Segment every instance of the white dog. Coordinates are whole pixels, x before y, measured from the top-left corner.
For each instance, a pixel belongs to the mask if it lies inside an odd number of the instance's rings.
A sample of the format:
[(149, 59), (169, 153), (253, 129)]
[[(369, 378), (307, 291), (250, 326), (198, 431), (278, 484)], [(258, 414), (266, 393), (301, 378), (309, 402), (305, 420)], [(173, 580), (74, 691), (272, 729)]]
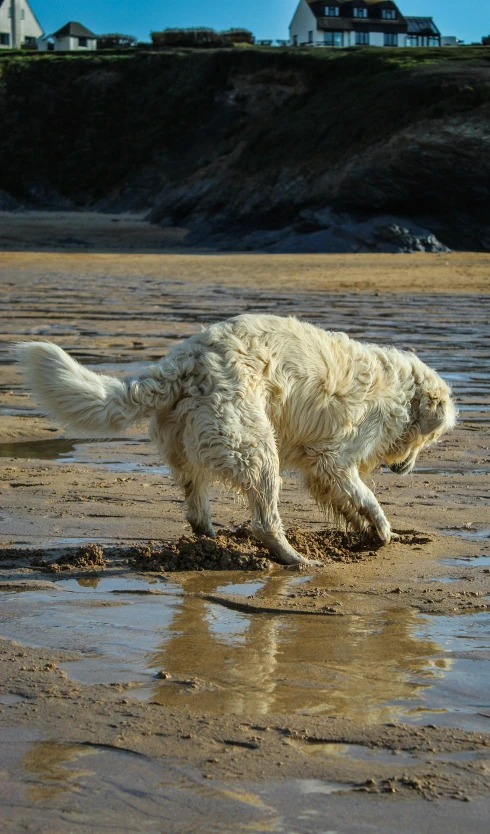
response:
[(196, 534), (214, 536), (207, 490), (211, 479), (223, 480), (246, 495), (251, 509), (253, 533), (279, 561), (290, 564), (307, 562), (287, 542), (278, 510), (281, 468), (300, 470), (309, 491), (319, 505), (341, 517), (356, 531), (367, 529), (377, 533), (384, 544), (390, 542), (391, 528), (376, 498), (359, 477), (385, 461), (394, 473), (410, 473), (420, 450), (454, 426), (456, 414), (448, 385), (412, 353), (356, 342), (343, 333), (327, 332), (295, 319), (264, 315), (243, 315), (212, 326), (177, 345), (159, 363), (149, 366), (140, 377), (122, 380), (85, 369), (61, 349), (50, 342), (28, 342), (18, 345), (32, 390), (49, 413), (70, 429), (92, 436), (111, 436), (143, 418), (151, 417), (150, 434), (184, 492), (187, 504), (187, 518)]

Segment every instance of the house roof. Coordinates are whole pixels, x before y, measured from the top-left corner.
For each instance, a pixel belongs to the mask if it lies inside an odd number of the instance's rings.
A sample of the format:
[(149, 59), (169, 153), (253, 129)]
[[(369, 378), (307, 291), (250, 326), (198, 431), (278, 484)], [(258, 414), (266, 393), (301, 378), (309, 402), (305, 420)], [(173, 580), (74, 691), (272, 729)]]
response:
[[(42, 32), (44, 32), (43, 28), (40, 23), (33, 9), (28, 0), (24, 0), (26, 6), (28, 6), (32, 16)], [(1, 7), (4, 1), (5, 0), (0, 0), (0, 7)]]
[(405, 16), (405, 19), (408, 25), (408, 34), (420, 34), (439, 35), (440, 33), (437, 27), (434, 23), (432, 17), (411, 17)]
[(324, 30), (333, 30), (337, 31), (344, 30), (352, 30), (353, 26), (352, 22), (348, 19), (336, 17), (321, 17), (317, 19), (317, 24), (319, 29)]
[[(347, 3), (351, 3), (353, 0), (326, 0), (321, 4), (324, 6), (332, 5), (336, 5), (341, 6)], [(381, 3), (387, 3), (387, 0), (359, 0), (359, 5), (375, 5)], [(317, 0), (307, 0), (310, 6), (318, 1)], [(396, 5), (396, 2), (390, 0), (389, 5)]]
[(80, 37), (97, 38), (97, 35), (96, 35), (81, 24), (77, 22), (70, 21), (67, 24), (57, 31), (53, 33), (52, 37), (62, 37), (69, 36)]
[[(394, 23), (399, 25), (403, 17), (396, 4), (393, 0), (356, 0), (354, 3), (353, 0), (306, 0), (317, 20), (327, 19), (324, 11), (325, 7), (330, 5), (337, 7), (341, 10), (343, 6), (364, 6), (371, 7), (379, 5), (397, 10), (399, 16), (393, 21), (375, 17), (375, 19), (383, 20), (383, 24), (388, 23)], [(353, 18), (353, 14), (349, 14), (349, 10), (347, 7), (347, 15), (341, 14), (334, 17), (335, 20)], [(356, 22), (362, 20), (362, 18), (355, 18)], [(371, 22), (374, 19), (370, 17)]]
[[(352, 2), (352, 0), (325, 0), (324, 5), (341, 5), (345, 3)], [(382, 2), (386, 2), (386, 0), (360, 0), (361, 4), (362, 2), (367, 5), (371, 5)], [(313, 2), (313, 0), (308, 0), (308, 2)]]

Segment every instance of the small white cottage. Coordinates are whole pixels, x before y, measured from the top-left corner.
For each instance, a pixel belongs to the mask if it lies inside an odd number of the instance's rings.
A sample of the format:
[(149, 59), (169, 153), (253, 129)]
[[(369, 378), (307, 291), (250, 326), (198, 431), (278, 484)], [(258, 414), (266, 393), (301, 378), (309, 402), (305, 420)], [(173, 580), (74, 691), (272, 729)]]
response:
[(80, 23), (71, 21), (53, 34), (43, 37), (38, 43), (38, 48), (43, 51), (85, 51), (96, 50), (97, 46), (97, 36)]
[(27, 0), (0, 0), (0, 49), (36, 48), (37, 40), (43, 35), (43, 30)]

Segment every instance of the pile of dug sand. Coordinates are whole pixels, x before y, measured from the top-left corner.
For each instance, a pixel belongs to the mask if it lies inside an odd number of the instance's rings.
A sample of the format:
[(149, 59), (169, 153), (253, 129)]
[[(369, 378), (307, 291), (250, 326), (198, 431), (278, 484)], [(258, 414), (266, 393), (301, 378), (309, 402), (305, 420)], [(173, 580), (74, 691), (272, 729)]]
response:
[[(233, 530), (221, 529), (215, 538), (192, 536), (183, 536), (176, 542), (167, 542), (157, 545), (150, 543), (144, 546), (130, 548), (126, 553), (134, 567), (141, 571), (190, 571), (213, 570), (238, 570), (251, 571), (268, 569), (272, 564), (269, 553), (252, 537), (249, 528), (243, 526)], [(326, 530), (319, 532), (310, 532), (295, 527), (287, 530), (286, 534), (289, 541), (300, 553), (308, 558), (322, 561), (326, 564), (334, 562), (354, 562), (374, 556), (372, 541), (367, 543), (365, 537), (335, 530)]]
[(128, 555), (134, 567), (141, 571), (170, 571), (234, 570), (253, 571), (269, 569), (271, 563), (268, 551), (261, 547), (244, 526), (232, 530), (220, 529), (215, 538), (200, 536), (182, 536), (175, 542), (171, 541), (155, 545), (151, 543), (145, 546), (129, 548)]
[(106, 566), (106, 560), (104, 557), (103, 549), (97, 544), (89, 544), (78, 547), (75, 553), (66, 552), (54, 561), (50, 562), (44, 559), (35, 558), (31, 562), (31, 566), (41, 568), (43, 571), (55, 573), (62, 571), (90, 569), (91, 570), (103, 570)]
[[(225, 570), (244, 571), (257, 571), (269, 569), (273, 563), (269, 554), (252, 535), (249, 527), (245, 524), (232, 530), (221, 528), (215, 538), (194, 535), (182, 536), (176, 541), (153, 542), (125, 548), (111, 546), (104, 551), (100, 545), (94, 543), (78, 547), (74, 552), (67, 549), (54, 561), (49, 561), (42, 550), (31, 552), (30, 566), (52, 573), (74, 570), (104, 570), (109, 560), (125, 558), (132, 567), (139, 571), (163, 572), (186, 571), (221, 571)], [(375, 556), (375, 549), (381, 545), (365, 535), (343, 532), (339, 530), (327, 529), (315, 532), (291, 526), (286, 532), (288, 540), (296, 550), (307, 558), (327, 564), (336, 563), (350, 563), (369, 560)], [(430, 538), (412, 531), (397, 537), (399, 542), (410, 545), (430, 542)], [(9, 552), (19, 555), (23, 552), (17, 550)]]

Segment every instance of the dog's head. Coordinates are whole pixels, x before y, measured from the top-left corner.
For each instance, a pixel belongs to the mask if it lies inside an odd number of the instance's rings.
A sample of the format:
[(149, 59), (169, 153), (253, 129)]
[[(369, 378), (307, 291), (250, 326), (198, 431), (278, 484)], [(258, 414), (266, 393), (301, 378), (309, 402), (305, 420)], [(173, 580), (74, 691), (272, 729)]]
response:
[(420, 374), (419, 370), (414, 374), (415, 384), (415, 389), (410, 405), (410, 422), (394, 445), (390, 449), (385, 457), (385, 461), (393, 473), (402, 475), (411, 472), (421, 449), (437, 441), (440, 436), (453, 429), (456, 421), (457, 413), (451, 394), (450, 388), (438, 374), (423, 365), (424, 373)]

